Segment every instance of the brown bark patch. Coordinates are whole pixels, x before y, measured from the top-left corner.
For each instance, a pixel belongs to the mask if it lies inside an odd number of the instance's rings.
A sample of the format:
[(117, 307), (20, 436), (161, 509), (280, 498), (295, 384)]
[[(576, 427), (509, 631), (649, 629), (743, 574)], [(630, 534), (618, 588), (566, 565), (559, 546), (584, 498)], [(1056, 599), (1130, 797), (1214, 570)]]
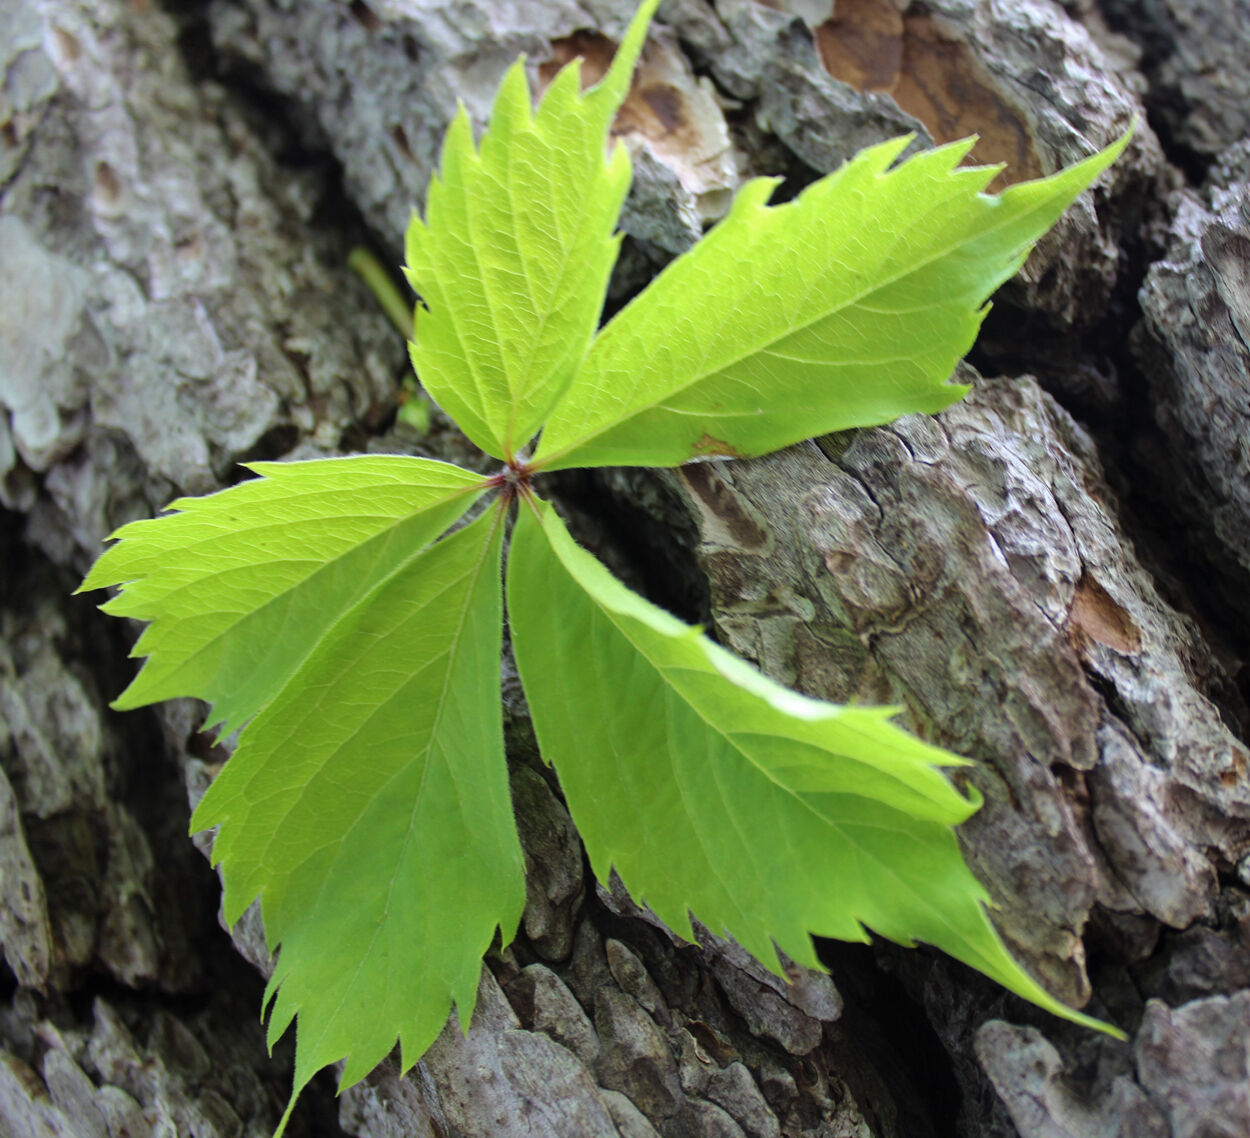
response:
[(96, 164), (94, 176), (94, 196), (96, 201), (100, 206), (107, 207), (115, 206), (120, 200), (122, 193), (121, 181), (114, 168), (107, 162), (101, 161)]
[(1142, 647), (1140, 630), (1126, 611), (1095, 580), (1083, 575), (1076, 587), (1069, 615), (1068, 633), (1079, 650), (1094, 642), (1104, 645), (1123, 655), (1137, 655)]
[(609, 38), (597, 32), (582, 30), (551, 41), (551, 57), (538, 66), (538, 74), (541, 87), (545, 88), (565, 66), (580, 57), (582, 61), (580, 76), (580, 89), (584, 90), (600, 82), (607, 73), (616, 50), (616, 44)]
[(768, 534), (742, 505), (740, 500), (721, 478), (714, 476), (705, 464), (695, 464), (680, 468), (680, 474), (690, 491), (706, 506), (707, 510), (721, 521), (732, 538), (741, 549), (750, 550), (760, 549), (767, 543)]
[(840, 0), (836, 6), (836, 16), (822, 23), (816, 30), (816, 40), (824, 66), (835, 77), (861, 91), (892, 92), (903, 68), (904, 16), (887, 0)]
[(368, 32), (378, 32), (383, 26), (383, 20), (362, 0), (352, 0), (349, 9), (354, 19)]
[(681, 92), (671, 85), (661, 83), (651, 85), (639, 91), (638, 95), (641, 100), (650, 110), (658, 122), (667, 132), (674, 133), (679, 131), (688, 123), (683, 108), (684, 101)]
[(980, 137), (968, 160), (975, 162), (1008, 166), (990, 185), (995, 189), (1043, 175), (1030, 130), (1014, 109), (1004, 102), (978, 60), (965, 44), (944, 36), (935, 21), (925, 13), (901, 15), (888, 0), (838, 0), (835, 17), (822, 23), (814, 32), (824, 66), (836, 78), (860, 90), (889, 94), (903, 110), (921, 120), (939, 145), (976, 134)]
[(82, 48), (78, 39), (71, 33), (60, 27), (53, 26), (52, 31), (52, 40), (50, 46), (56, 59), (64, 65), (71, 65), (77, 62), (82, 53)]

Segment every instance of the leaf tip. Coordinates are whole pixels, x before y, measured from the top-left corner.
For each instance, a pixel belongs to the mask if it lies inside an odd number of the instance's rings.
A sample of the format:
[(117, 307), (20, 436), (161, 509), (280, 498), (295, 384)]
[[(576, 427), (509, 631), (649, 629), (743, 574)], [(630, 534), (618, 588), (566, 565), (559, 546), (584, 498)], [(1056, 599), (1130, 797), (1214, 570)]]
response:
[(437, 185), (448, 182), (449, 176), (453, 176), (463, 158), (477, 159), (477, 153), (470, 116), (467, 108), (462, 99), (457, 99), (457, 109), (448, 126), (440, 153), (437, 179), (432, 179), (427, 199), (427, 223), (429, 219), (430, 203), (428, 199), (434, 195)]
[(1073, 1023), (1099, 1032), (1120, 1042), (1128, 1042), (1129, 1036), (1125, 1031), (1116, 1025), (1079, 1011), (1062, 1004), (1047, 1008), (1054, 1014)]
[(752, 178), (739, 187), (733, 199), (729, 213), (720, 225), (748, 216), (766, 207), (774, 192), (784, 179), (778, 176), (769, 175)]
[[(981, 138), (980, 133), (974, 132), (960, 139), (955, 140), (939, 148), (953, 157), (952, 167), (956, 165), (972, 151)], [(996, 169), (1001, 169), (1007, 164), (1004, 162), (992, 164)]]
[[(116, 542), (120, 533), (120, 528), (112, 533), (105, 539), (108, 544), (71, 595), (75, 596), (112, 586), (126, 583), (119, 579), (115, 572), (109, 572), (108, 567), (115, 559), (109, 555), (114, 553)], [(108, 598), (97, 607), (102, 609), (115, 598)]]
[(508, 68), (501, 83), (493, 106), (490, 123), (485, 141), (489, 138), (507, 136), (516, 126), (527, 127), (532, 123), (532, 99), (530, 86), (526, 71), (527, 56), (522, 52)]
[(619, 45), (606, 75), (585, 97), (590, 104), (602, 104), (601, 113), (609, 121), (624, 100), (631, 82), (634, 69), (646, 39), (651, 22), (661, 0), (644, 0), (637, 9)]
[(842, 163), (843, 168), (861, 162), (865, 163), (879, 176), (886, 174), (901, 156), (916, 139), (916, 132), (910, 132), (891, 138), (867, 148)]
[(137, 695), (135, 691), (139, 678), (137, 675), (118, 696), (109, 702), (108, 707), (112, 710), (121, 712), (134, 710), (145, 705), (146, 701)]
[(198, 834), (212, 827), (204, 823), (199, 820), (199, 812), (198, 807), (192, 813), (188, 823), (187, 836), (192, 837)]

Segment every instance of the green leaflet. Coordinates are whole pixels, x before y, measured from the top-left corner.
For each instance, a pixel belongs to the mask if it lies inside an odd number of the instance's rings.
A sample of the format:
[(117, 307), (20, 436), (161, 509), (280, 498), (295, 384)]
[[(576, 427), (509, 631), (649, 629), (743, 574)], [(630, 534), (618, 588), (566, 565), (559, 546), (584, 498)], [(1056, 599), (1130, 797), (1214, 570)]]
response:
[(319, 640), (370, 588), (438, 536), (469, 508), (485, 487), (483, 477), (446, 463), (403, 456), (363, 456), (303, 462), (251, 464), (261, 477), (209, 496), (175, 500), (164, 517), (127, 524), (111, 536), (116, 542), (100, 558), (78, 591), (122, 584), (124, 590), (102, 607), (109, 614), (151, 621), (130, 654), (151, 657), (113, 707), (127, 710), (173, 697), (196, 696), (214, 704), (206, 728), (221, 723), (223, 735), (234, 731), (278, 693)]
[(907, 946), (920, 939), (945, 951), (1055, 1014), (1106, 1031), (1106, 1025), (1062, 1005), (1024, 973), (1006, 951), (985, 914), (986, 892), (964, 864), (951, 826), (975, 810), (934, 768), (962, 760), (921, 743), (886, 723), (889, 711), (826, 706), (789, 693), (619, 583), (597, 560), (576, 545), (551, 507), (522, 508), (513, 537), (508, 576), (508, 606), (517, 660), (542, 753), (554, 766), (599, 880), (615, 868), (629, 891), (680, 934), (693, 939), (688, 913), (776, 969), (773, 944), (799, 963), (819, 968), (809, 934), (865, 941), (865, 927)]
[(411, 357), (422, 384), (476, 444), (497, 457), (510, 459), (530, 440), (582, 362), (595, 331), (609, 275), (620, 247), (615, 225), (630, 181), (630, 161), (623, 146), (607, 156), (608, 127), (627, 90), (657, 0), (644, 0), (604, 80), (586, 96), (579, 94), (580, 66), (565, 67), (551, 85), (533, 116), (522, 62), (510, 69), (499, 91), (488, 130), (475, 153), (470, 125), (463, 107), (450, 127), (442, 150), (440, 175), (429, 186), (425, 220), (414, 217), (407, 234), (406, 274), (426, 306), (418, 306)]
[(514, 935), (525, 901), (523, 864), (511, 811), (503, 747), (500, 702), (502, 516), (494, 509), (399, 567), (345, 614), (267, 708), (242, 732), (238, 749), (206, 793), (192, 819), (193, 830), (219, 825), (212, 858), (223, 866), (226, 920), (232, 924), (259, 895), (269, 944), (280, 951), (266, 994), (271, 1042), (299, 1015), (294, 1095), (319, 1068), (345, 1058), (342, 1087), (365, 1076), (401, 1040), (405, 1068), (418, 1060), (443, 1027), (453, 1000), (465, 1025), (472, 1013), (483, 955), (499, 927), (505, 943)]
[(907, 412), (936, 412), (961, 397), (965, 390), (948, 382), (955, 365), (974, 343), (990, 293), (1015, 273), (1035, 242), (1124, 148), (1128, 134), (1105, 150), (1046, 179), (1015, 185), (996, 197), (981, 193), (999, 167), (957, 168), (973, 139), (926, 151), (888, 171), (910, 139), (900, 138), (869, 148), (783, 206), (766, 207), (776, 179), (758, 179), (741, 188), (729, 216), (695, 247), (669, 265), (598, 337), (579, 375), (551, 414), (535, 456), (537, 468), (611, 465), (672, 466), (701, 456), (757, 456), (818, 434), (887, 422)]

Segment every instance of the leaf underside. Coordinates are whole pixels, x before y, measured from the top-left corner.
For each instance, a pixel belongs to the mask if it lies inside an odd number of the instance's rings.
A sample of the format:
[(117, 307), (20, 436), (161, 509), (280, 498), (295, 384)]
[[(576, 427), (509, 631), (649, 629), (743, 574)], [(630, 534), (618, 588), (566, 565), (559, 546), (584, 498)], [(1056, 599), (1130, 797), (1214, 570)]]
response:
[[(963, 862), (952, 828), (976, 809), (934, 768), (963, 761), (920, 742), (887, 723), (888, 709), (841, 708), (798, 697), (768, 680), (699, 634), (627, 589), (571, 539), (553, 509), (541, 504), (538, 517), (523, 507), (513, 536), (508, 575), (508, 603), (517, 661), (542, 753), (554, 765), (597, 877), (605, 882), (614, 867), (631, 894), (681, 935), (694, 940), (689, 914), (718, 934), (731, 936), (761, 961), (776, 969), (774, 945), (799, 964), (819, 968), (809, 933), (851, 941), (867, 940), (865, 927), (909, 947), (917, 939), (936, 946), (1053, 1013), (1094, 1027), (1106, 1026), (1059, 1003), (1022, 971), (1005, 949), (985, 914), (986, 892)], [(560, 616), (550, 619), (550, 597)]]
[(627, 88), (656, 0), (647, 0), (635, 17), (604, 80), (587, 94), (579, 94), (580, 67), (576, 62), (563, 69), (549, 86), (536, 113), (532, 114), (523, 61), (510, 68), (496, 99), (489, 128), (475, 152), (468, 114), (462, 108), (449, 128), (441, 154), (440, 173), (429, 186), (425, 218), (413, 218), (406, 241), (406, 275), (424, 302), (417, 309), (412, 359), (421, 383), (475, 443), (496, 457), (510, 458), (530, 440), (582, 362), (595, 331), (609, 275), (618, 253), (617, 219), (630, 182), (630, 161), (624, 146), (607, 155), (608, 129)]
[(974, 139), (926, 151), (889, 170), (910, 139), (901, 137), (867, 149), (783, 206), (766, 206), (776, 179), (757, 179), (740, 189), (729, 215), (699, 243), (672, 263), (604, 329), (544, 429), (534, 462), (545, 468), (614, 465), (670, 466), (705, 456), (758, 456), (817, 434), (887, 422), (909, 412), (936, 412), (961, 397), (967, 389), (947, 382), (956, 364), (973, 344), (991, 292), (1015, 273), (1038, 238), (1126, 146), (1128, 135), (1101, 152), (1046, 179), (1019, 184), (994, 197), (983, 193), (998, 167), (958, 167)]
[(418, 1060), (443, 1027), (453, 1001), (466, 1025), (476, 996), (482, 957), (499, 928), (506, 944), (514, 934), (525, 902), (524, 867), (510, 807), (500, 710), (502, 518), (494, 509), (398, 568), (346, 613), (269, 705), (241, 734), (237, 751), (207, 791), (192, 819), (193, 830), (218, 825), (212, 860), (223, 867), (226, 920), (232, 924), (259, 895), (268, 943), (280, 953), (266, 992), (271, 1044), (299, 1014), (295, 1093), (322, 1067), (345, 1058), (342, 1086), (349, 1086), (374, 1068), (400, 1039), (405, 1067)]

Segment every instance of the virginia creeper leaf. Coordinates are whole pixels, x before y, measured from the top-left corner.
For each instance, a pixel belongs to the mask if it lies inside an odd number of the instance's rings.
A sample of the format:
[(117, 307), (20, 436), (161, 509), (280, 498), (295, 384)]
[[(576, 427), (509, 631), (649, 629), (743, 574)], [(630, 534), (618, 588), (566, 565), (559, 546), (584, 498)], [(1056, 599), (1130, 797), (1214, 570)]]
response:
[(977, 968), (1009, 989), (1067, 1019), (1107, 1030), (1106, 1026), (1061, 1004), (1031, 979), (1008, 954), (985, 914), (986, 892), (964, 864), (952, 828), (980, 804), (963, 798), (934, 768), (962, 761), (914, 739), (886, 722), (889, 710), (836, 707), (797, 696), (765, 678), (688, 626), (631, 592), (574, 542), (551, 507), (522, 508), (513, 537), (508, 576), (508, 606), (517, 661), (542, 753), (554, 765), (597, 877), (604, 881), (614, 867), (631, 893), (678, 933), (692, 939), (690, 912), (715, 933), (730, 935), (763, 962), (775, 959), (773, 944), (800, 964), (819, 968), (809, 933), (853, 941), (867, 939), (865, 928), (908, 946), (920, 939)]
[(630, 180), (630, 161), (623, 146), (607, 154), (608, 128), (625, 94), (657, 0), (646, 0), (635, 15), (605, 79), (585, 96), (579, 93), (580, 67), (575, 63), (563, 69), (550, 85), (534, 115), (521, 60), (505, 76), (479, 151), (474, 150), (471, 126), (463, 107), (449, 128), (442, 151), (440, 174), (430, 182), (424, 221), (415, 216), (407, 233), (406, 274), (425, 304), (417, 309), (412, 359), (422, 384), (476, 444), (497, 457), (511, 457), (531, 439), (584, 358), (596, 328), (608, 278), (618, 252), (617, 220)]
[(207, 727), (220, 723), (229, 734), (264, 706), (284, 685), (319, 640), (369, 589), (446, 530), (476, 499), (486, 482), (481, 476), (446, 463), (406, 456), (362, 456), (288, 463), (255, 463), (250, 468), (262, 476), (206, 497), (177, 499), (166, 516), (129, 523), (111, 536), (117, 542), (102, 555), (78, 591), (122, 584), (121, 593), (101, 607), (107, 613), (150, 621), (130, 655), (150, 657), (140, 673), (112, 706), (124, 710), (174, 697), (196, 696), (214, 704)]
[(975, 139), (922, 152), (889, 171), (910, 139), (897, 138), (865, 150), (785, 205), (767, 207), (776, 179), (756, 179), (740, 189), (729, 215), (705, 238), (671, 264), (604, 329), (543, 431), (534, 465), (550, 468), (611, 465), (669, 466), (703, 456), (757, 456), (828, 431), (884, 423), (909, 412), (936, 412), (961, 397), (966, 389), (947, 382), (958, 360), (972, 347), (992, 291), (1015, 273), (1036, 241), (1126, 146), (1128, 134), (1097, 154), (1046, 179), (1018, 184), (993, 197), (982, 192), (1000, 167), (957, 167)]
[[(976, 335), (990, 293), (1019, 267), (1034, 241), (1122, 150), (1128, 136), (1080, 165), (992, 197), (982, 192), (997, 170), (957, 168), (971, 142), (930, 150), (891, 170), (907, 139), (872, 147), (786, 205), (768, 207), (773, 180), (749, 182), (720, 227), (672, 265), (592, 340), (619, 239), (613, 232), (630, 177), (628, 154), (607, 141), (658, 0), (643, 0), (603, 83), (582, 95), (576, 65), (561, 71), (534, 112), (521, 63), (507, 74), (479, 148), (463, 110), (450, 127), (425, 211), (407, 233), (407, 277), (421, 295), (411, 355), (425, 385), (475, 443), (510, 464), (495, 480), (427, 459), (376, 456), (252, 467), (263, 477), (122, 528), (81, 588), (122, 585), (105, 611), (151, 622), (133, 651), (149, 660), (115, 707), (192, 694), (213, 703), (209, 723), (241, 732), (237, 750), (197, 807), (192, 828), (219, 827), (212, 857), (222, 868), (230, 922), (258, 897), (277, 964), (266, 992), (273, 1041), (298, 1017), (295, 1094), (320, 1067), (345, 1058), (342, 1086), (358, 1081), (400, 1040), (405, 1067), (421, 1057), (455, 1005), (464, 1023), (473, 1010), (482, 955), (497, 932), (509, 941), (524, 908), (523, 865), (509, 803), (500, 713), (502, 507), (443, 537), (489, 486), (522, 500), (507, 581), (513, 643), (543, 754), (554, 763), (597, 875), (616, 869), (635, 896), (688, 937), (691, 913), (775, 967), (775, 947), (802, 964), (817, 965), (811, 935), (930, 942), (1058, 1016), (1115, 1031), (1060, 1004), (1016, 965), (986, 918), (986, 893), (964, 865), (952, 829), (980, 805), (941, 772), (964, 761), (900, 732), (884, 708), (839, 708), (786, 691), (615, 581), (528, 489), (534, 470), (613, 464), (671, 465), (703, 456), (761, 454), (814, 434), (942, 408), (964, 392), (947, 378)], [(542, 429), (537, 460), (527, 464), (522, 448)]]
[(295, 1094), (319, 1068), (345, 1058), (341, 1086), (354, 1084), (380, 1062), (400, 1038), (405, 1068), (417, 1060), (443, 1028), (453, 1000), (465, 1025), (473, 1009), (483, 956), (499, 927), (506, 943), (513, 936), (524, 905), (524, 870), (509, 799), (500, 709), (502, 515), (494, 509), (401, 565), (344, 614), (277, 696), (242, 732), (237, 750), (205, 794), (191, 821), (193, 830), (219, 826), (212, 859), (223, 867), (225, 917), (232, 924), (259, 895), (268, 943), (280, 953), (266, 992), (271, 1043), (298, 1017)]

